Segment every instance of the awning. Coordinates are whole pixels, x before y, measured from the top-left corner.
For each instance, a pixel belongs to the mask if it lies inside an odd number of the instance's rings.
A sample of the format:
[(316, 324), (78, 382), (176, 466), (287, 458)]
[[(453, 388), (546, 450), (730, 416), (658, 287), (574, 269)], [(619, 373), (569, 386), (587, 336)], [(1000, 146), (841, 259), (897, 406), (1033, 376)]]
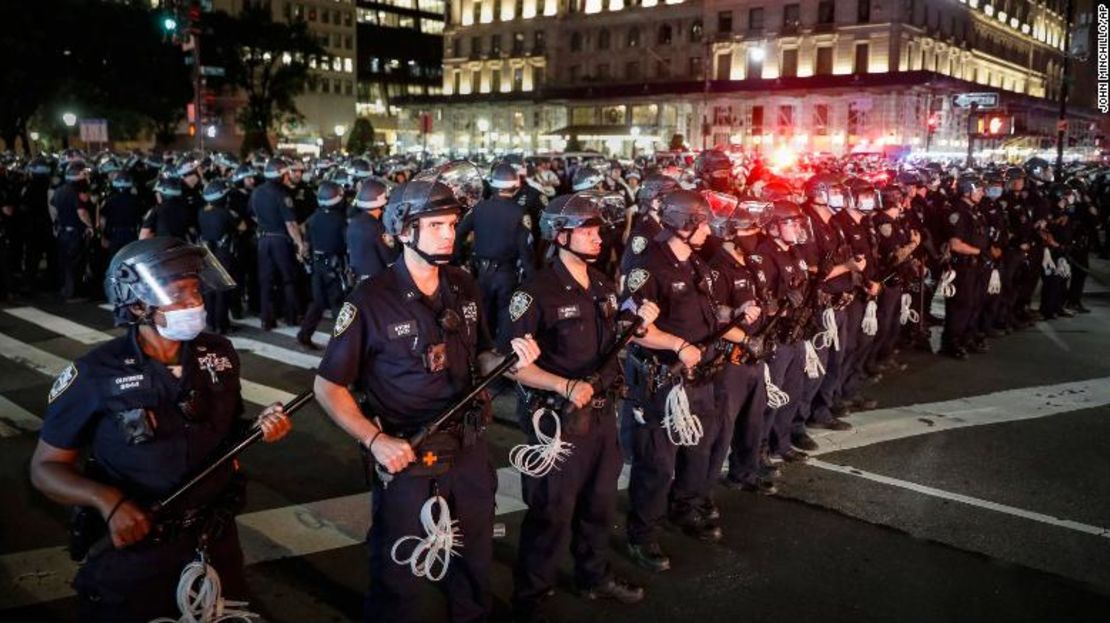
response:
[(634, 137), (632, 133), (632, 126), (622, 125), (570, 125), (539, 135), (549, 137), (573, 136), (581, 140), (607, 140), (612, 139), (635, 140), (661, 140), (657, 133), (659, 129), (655, 126), (638, 126), (640, 131), (639, 135)]

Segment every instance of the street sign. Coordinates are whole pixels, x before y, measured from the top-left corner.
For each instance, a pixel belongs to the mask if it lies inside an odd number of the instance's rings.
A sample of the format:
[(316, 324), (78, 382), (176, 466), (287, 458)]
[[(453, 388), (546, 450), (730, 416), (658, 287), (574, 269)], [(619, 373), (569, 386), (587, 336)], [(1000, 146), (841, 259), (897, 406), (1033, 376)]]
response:
[(80, 136), (81, 140), (87, 143), (108, 143), (108, 125), (106, 120), (102, 119), (84, 119), (80, 121)]
[(980, 93), (962, 93), (953, 96), (952, 101), (953, 105), (959, 108), (968, 108), (975, 104), (980, 109), (990, 109), (998, 107), (999, 101), (999, 96), (997, 92), (984, 92)]
[(224, 67), (212, 66), (205, 66), (201, 65), (200, 70), (201, 74), (205, 76), (224, 76), (226, 71)]

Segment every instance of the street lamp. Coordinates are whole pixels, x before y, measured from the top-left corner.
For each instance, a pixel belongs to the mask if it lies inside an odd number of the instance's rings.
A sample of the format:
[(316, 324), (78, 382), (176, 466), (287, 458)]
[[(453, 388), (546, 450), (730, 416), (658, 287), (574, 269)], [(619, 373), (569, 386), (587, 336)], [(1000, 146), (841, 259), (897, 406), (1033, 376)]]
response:
[(753, 47), (749, 49), (749, 55), (752, 60), (756, 62), (762, 62), (765, 57), (765, 50), (761, 47)]
[(77, 115), (71, 112), (64, 112), (61, 117), (64, 123), (67, 127), (71, 128), (75, 126), (78, 120)]
[(347, 130), (346, 126), (342, 124), (336, 124), (333, 129), (333, 131), (336, 137), (336, 152), (342, 152), (342, 137), (346, 134)]

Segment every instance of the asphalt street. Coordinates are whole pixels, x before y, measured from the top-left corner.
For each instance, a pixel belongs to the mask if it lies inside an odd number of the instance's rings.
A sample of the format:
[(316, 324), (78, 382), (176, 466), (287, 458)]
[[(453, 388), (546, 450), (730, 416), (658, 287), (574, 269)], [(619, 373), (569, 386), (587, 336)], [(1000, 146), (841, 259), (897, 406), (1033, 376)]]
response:
[[(779, 494), (770, 497), (716, 490), (726, 538), (718, 545), (703, 544), (668, 530), (661, 544), (672, 557), (672, 570), (656, 576), (632, 566), (623, 555), (623, 520), (612, 528), (612, 561), (618, 573), (646, 586), (649, 596), (635, 607), (587, 601), (575, 596), (568, 560), (550, 611), (553, 619), (567, 621), (733, 621), (737, 620), (908, 621), (1110, 621), (1110, 291), (1091, 282), (1090, 314), (1054, 321), (992, 342), (991, 352), (960, 362), (921, 352), (901, 353), (911, 367), (869, 388), (880, 408), (851, 416), (854, 431), (819, 435), (822, 450), (809, 464), (785, 466)], [(313, 404), (296, 416), (294, 432), (280, 444), (253, 448), (242, 458), (250, 483), (247, 507), (240, 521), (254, 608), (271, 621), (339, 621), (359, 618), (368, 577), (363, 539), (370, 505), (357, 449)], [(53, 374), (97, 343), (116, 335), (109, 313), (94, 303), (64, 305), (40, 297), (0, 306), (0, 620), (66, 620), (74, 618), (75, 599), (67, 585), (75, 568), (60, 548), (66, 543), (66, 512), (30, 488), (27, 466)], [(248, 410), (309, 388), (315, 356), (299, 350), (289, 331), (263, 333), (246, 320), (234, 336), (241, 354)], [(506, 619), (522, 511), (518, 478), (508, 466), (507, 452), (523, 438), (510, 424), (511, 392), (505, 391), (496, 404), (499, 420), (488, 432), (499, 466), (498, 521), (505, 522), (506, 536), (495, 541), (495, 619)], [(442, 620), (445, 611), (431, 584), (418, 604), (425, 620)]]

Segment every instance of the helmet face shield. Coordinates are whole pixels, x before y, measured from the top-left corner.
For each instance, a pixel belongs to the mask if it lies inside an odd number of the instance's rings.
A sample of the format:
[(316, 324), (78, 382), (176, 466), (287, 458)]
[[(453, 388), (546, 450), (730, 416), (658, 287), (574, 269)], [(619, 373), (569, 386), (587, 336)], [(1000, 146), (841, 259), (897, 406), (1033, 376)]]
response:
[(471, 162), (462, 160), (447, 163), (420, 173), (413, 179), (439, 182), (447, 186), (454, 195), (464, 210), (468, 210), (482, 198), (483, 192), (483, 175), (479, 168)]
[(125, 264), (119, 275), (113, 276), (117, 286), (128, 287), (134, 296), (142, 302), (152, 306), (168, 306), (179, 302), (190, 290), (180, 282), (193, 278), (198, 279), (201, 293), (224, 291), (236, 287), (236, 282), (208, 248), (196, 245), (190, 245), (162, 252), (157, 257), (136, 259)]

